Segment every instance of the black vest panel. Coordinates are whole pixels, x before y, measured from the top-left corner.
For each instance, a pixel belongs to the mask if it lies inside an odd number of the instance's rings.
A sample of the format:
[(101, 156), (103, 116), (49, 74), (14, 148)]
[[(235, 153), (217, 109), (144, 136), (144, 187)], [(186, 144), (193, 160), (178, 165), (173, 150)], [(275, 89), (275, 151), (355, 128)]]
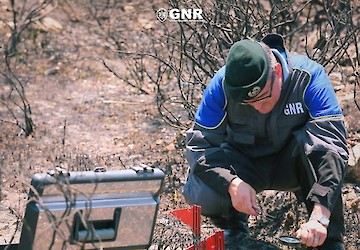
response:
[(256, 157), (270, 155), (278, 151), (285, 146), (294, 132), (304, 126), (310, 117), (304, 101), (304, 93), (306, 88), (310, 81), (310, 75), (305, 71), (298, 69), (294, 69), (283, 84), (281, 96), (278, 102), (270, 113), (264, 115), (258, 112), (252, 106), (236, 103), (229, 99), (228, 104), (226, 109), (228, 122), (227, 131), (227, 142), (237, 149), (243, 152), (250, 157)]

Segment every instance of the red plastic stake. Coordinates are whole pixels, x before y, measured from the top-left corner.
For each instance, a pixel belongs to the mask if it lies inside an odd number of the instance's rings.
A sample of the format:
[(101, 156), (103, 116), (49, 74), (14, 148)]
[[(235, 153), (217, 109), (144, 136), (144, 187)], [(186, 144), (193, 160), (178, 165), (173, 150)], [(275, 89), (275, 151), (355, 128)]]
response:
[(208, 250), (224, 250), (224, 232), (222, 231), (217, 231), (216, 233), (209, 237), (205, 240), (205, 249)]
[(198, 250), (199, 249), (203, 249), (202, 242), (200, 241), (201, 233), (201, 207), (196, 205), (189, 208), (180, 209), (171, 211), (171, 213), (181, 221), (187, 225), (192, 229), (194, 236), (194, 241), (195, 241), (194, 245), (194, 249)]
[(201, 207), (196, 205), (189, 208), (180, 209), (171, 211), (172, 214), (185, 224), (189, 226), (193, 231), (195, 239), (195, 244), (186, 250), (197, 250), (201, 249), (208, 250), (225, 250), (224, 243), (224, 235), (223, 231), (218, 231), (214, 234), (209, 237), (204, 241), (200, 242), (201, 228)]
[(196, 205), (189, 208), (180, 209), (171, 211), (171, 213), (181, 221), (190, 227), (193, 231), (195, 238), (200, 237), (201, 231), (201, 207)]
[(187, 249), (188, 250), (196, 250), (200, 249), (205, 250), (223, 250), (225, 249), (224, 244), (224, 235), (223, 231), (217, 231), (217, 232), (207, 238), (207, 239), (196, 246), (192, 246)]

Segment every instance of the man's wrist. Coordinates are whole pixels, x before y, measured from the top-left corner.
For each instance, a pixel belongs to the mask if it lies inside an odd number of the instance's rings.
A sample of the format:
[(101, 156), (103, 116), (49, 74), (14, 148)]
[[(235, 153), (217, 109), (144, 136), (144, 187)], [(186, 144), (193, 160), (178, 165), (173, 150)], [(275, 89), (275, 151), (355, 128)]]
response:
[(330, 222), (329, 218), (325, 217), (327, 216), (321, 215), (319, 216), (311, 216), (309, 220), (309, 221), (314, 220), (315, 220), (325, 227), (326, 228), (328, 227)]
[(324, 206), (319, 203), (315, 203), (310, 217), (316, 216), (316, 217), (320, 216), (324, 216), (328, 218), (329, 220), (331, 213), (325, 206)]
[(237, 186), (238, 186), (241, 180), (240, 178), (236, 177), (230, 182), (228, 189), (229, 194), (232, 195), (233, 192), (237, 190)]
[(329, 219), (331, 214), (329, 210), (324, 206), (318, 203), (315, 203), (314, 206), (313, 210), (310, 217), (309, 221), (311, 220), (315, 220), (317, 221), (325, 227), (327, 228), (330, 222), (330, 220)]

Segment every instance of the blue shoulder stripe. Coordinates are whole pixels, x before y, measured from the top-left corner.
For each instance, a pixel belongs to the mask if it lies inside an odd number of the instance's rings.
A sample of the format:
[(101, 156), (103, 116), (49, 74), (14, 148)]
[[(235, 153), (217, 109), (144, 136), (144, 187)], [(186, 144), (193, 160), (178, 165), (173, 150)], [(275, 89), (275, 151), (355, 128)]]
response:
[(307, 107), (312, 118), (321, 118), (329, 116), (338, 116), (343, 114), (341, 109), (334, 90), (329, 78), (324, 69), (321, 65), (310, 59), (305, 56), (299, 55), (292, 55), (292, 62), (294, 67), (304, 70), (310, 74), (311, 78), (309, 83), (304, 92), (304, 100)]
[(225, 67), (222, 67), (215, 75), (208, 86), (204, 92), (203, 98), (201, 103), (196, 113), (195, 118), (195, 123), (202, 127), (209, 129), (216, 129), (222, 123), (226, 116), (226, 112), (225, 110), (227, 103), (225, 92), (223, 86), (223, 80), (225, 72)]

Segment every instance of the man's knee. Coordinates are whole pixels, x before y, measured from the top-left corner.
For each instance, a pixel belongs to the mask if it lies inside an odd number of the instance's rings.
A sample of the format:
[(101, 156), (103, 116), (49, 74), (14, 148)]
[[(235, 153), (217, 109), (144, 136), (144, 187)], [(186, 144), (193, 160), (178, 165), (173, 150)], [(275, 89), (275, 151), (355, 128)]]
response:
[(219, 194), (203, 182), (196, 176), (192, 174), (189, 174), (187, 181), (184, 187), (183, 194), (187, 203), (194, 205), (198, 205), (201, 206), (201, 213), (206, 216), (220, 216), (224, 215), (228, 212), (231, 205), (230, 197), (225, 197)]

